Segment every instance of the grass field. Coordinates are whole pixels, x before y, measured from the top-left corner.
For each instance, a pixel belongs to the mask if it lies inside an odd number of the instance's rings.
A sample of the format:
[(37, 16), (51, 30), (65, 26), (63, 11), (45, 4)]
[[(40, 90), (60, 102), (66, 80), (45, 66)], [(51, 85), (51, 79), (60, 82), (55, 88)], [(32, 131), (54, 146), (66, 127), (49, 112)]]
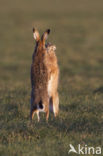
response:
[[(78, 144), (91, 146), (95, 147), (100, 145), (102, 148), (102, 156), (103, 154), (103, 0), (79, 0), (65, 1), (58, 0), (46, 1), (48, 0), (41, 1), (31, 0), (29, 1), (25, 0), (19, 1), (21, 0), (1, 0), (0, 3), (0, 74), (0, 156), (68, 156), (69, 144), (73, 144), (76, 148)], [(29, 117), (30, 105), (30, 93), (31, 89), (30, 78), (30, 68), (32, 59), (32, 55), (35, 43), (33, 39), (32, 30), (33, 25), (42, 33), (48, 28), (52, 29), (48, 41), (49, 41), (57, 46), (56, 52), (60, 69), (59, 93), (60, 95), (60, 111), (59, 115), (55, 120), (51, 113), (48, 124), (45, 121), (45, 114), (41, 114), (41, 123), (37, 122), (36, 115), (33, 121), (33, 125), (30, 125)], [(71, 156), (77, 155), (71, 153)]]

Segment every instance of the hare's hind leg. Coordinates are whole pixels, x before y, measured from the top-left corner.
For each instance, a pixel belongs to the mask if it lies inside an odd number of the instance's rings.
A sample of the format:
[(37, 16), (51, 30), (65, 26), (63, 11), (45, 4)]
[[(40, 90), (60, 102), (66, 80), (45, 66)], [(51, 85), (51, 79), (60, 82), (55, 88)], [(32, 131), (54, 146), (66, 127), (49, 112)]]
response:
[(48, 123), (49, 113), (49, 104), (48, 102), (46, 106), (45, 104), (45, 110), (44, 110), (46, 114), (46, 120)]
[(49, 108), (46, 112), (46, 120), (48, 123), (49, 113)]
[(35, 110), (34, 112), (31, 108), (30, 115), (30, 119), (32, 123), (32, 121), (34, 116)]
[(38, 122), (40, 121), (39, 110), (37, 110), (36, 113), (37, 114)]
[(54, 116), (56, 117), (58, 115), (59, 109), (59, 99), (58, 92), (55, 92), (57, 93), (53, 95), (53, 108)]
[(37, 115), (38, 123), (40, 121), (39, 110), (32, 110), (30, 113), (30, 119), (32, 122), (35, 112)]

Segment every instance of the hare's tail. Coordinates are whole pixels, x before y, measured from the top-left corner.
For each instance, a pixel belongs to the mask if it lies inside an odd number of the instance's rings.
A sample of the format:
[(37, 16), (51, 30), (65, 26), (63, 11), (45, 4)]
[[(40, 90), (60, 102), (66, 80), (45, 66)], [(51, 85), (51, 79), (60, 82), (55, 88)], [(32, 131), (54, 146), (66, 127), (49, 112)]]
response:
[(39, 111), (43, 111), (44, 110), (44, 106), (42, 100), (40, 100), (37, 106), (37, 109), (39, 109)]

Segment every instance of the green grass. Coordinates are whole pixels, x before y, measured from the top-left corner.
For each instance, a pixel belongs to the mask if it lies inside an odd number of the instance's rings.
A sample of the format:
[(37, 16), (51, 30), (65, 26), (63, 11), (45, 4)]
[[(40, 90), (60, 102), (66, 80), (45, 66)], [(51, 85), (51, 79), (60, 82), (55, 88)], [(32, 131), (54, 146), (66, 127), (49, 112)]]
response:
[[(83, 0), (63, 1), (59, 0), (47, 1), (48, 0), (40, 1), (14, 0), (5, 1), (1, 0), (0, 7), (0, 85), (0, 156), (53, 156), (68, 155), (69, 144), (73, 144), (76, 148), (78, 144), (92, 146), (102, 146), (102, 156), (103, 154), (103, 0)], [(35, 43), (32, 36), (32, 28), (33, 26), (37, 27), (42, 34), (48, 27), (52, 30), (48, 40), (57, 46), (57, 50), (56, 52), (60, 68), (60, 81), (59, 85), (60, 105), (60, 111), (59, 115), (55, 120), (51, 113), (48, 124), (45, 121), (45, 114), (41, 114), (41, 122), (38, 124), (36, 116), (33, 121), (33, 125), (30, 125), (29, 117), (30, 105), (30, 93), (31, 89), (30, 80), (30, 68), (32, 59), (32, 55)]]

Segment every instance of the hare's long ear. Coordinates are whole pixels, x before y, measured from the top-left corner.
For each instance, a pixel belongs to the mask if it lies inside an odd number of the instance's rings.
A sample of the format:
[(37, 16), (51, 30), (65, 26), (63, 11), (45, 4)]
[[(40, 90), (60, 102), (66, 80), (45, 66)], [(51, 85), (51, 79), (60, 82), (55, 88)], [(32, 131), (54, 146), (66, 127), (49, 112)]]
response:
[(41, 39), (43, 43), (44, 46), (45, 44), (45, 40), (47, 40), (48, 36), (49, 32), (50, 34), (50, 29), (47, 29), (43, 34), (41, 38)]
[(38, 31), (34, 28), (33, 29), (33, 36), (37, 43), (40, 39), (40, 36)]

